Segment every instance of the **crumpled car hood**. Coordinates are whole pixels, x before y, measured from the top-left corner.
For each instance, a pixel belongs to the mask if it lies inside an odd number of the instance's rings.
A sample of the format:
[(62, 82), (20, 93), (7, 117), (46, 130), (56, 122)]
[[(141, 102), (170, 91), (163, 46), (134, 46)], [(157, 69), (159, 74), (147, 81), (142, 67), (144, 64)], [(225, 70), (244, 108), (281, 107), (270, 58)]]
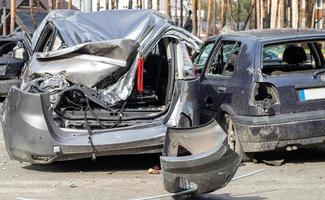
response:
[(100, 81), (107, 77), (112, 76), (119, 71), (125, 71), (129, 63), (135, 58), (136, 49), (140, 46), (136, 41), (120, 39), (118, 40), (114, 40), (81, 44), (60, 50), (43, 53), (35, 53), (30, 64), (29, 74), (35, 73), (39, 75), (52, 74), (61, 74), (69, 81), (82, 84), (92, 88)]

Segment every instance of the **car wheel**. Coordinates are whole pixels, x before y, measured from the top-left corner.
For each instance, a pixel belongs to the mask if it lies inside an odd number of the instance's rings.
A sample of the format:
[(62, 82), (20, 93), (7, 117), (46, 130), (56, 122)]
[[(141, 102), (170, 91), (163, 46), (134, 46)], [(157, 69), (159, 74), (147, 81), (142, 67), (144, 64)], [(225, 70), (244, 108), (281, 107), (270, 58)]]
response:
[(223, 129), (227, 132), (227, 139), (229, 147), (241, 156), (243, 162), (244, 161), (251, 161), (253, 158), (254, 157), (254, 153), (245, 153), (242, 148), (238, 138), (237, 133), (234, 122), (230, 116), (231, 115), (225, 114), (223, 118), (222, 125)]

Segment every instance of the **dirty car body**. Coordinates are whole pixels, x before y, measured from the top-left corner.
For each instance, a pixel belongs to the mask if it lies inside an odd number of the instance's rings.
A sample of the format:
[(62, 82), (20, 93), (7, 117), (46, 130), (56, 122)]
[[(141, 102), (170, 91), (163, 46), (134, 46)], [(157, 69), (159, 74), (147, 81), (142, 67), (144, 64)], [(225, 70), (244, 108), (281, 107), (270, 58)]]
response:
[(1, 36), (0, 39), (0, 96), (6, 96), (8, 92), (10, 87), (14, 85), (19, 87), (21, 81), (20, 78), (21, 73), (27, 62), (28, 62), (31, 55), (31, 44), (30, 37), (27, 33), (19, 32), (15, 32), (7, 36)]
[(187, 51), (188, 47), (199, 50), (201, 41), (182, 29), (172, 25), (168, 18), (150, 10), (143, 10), (105, 11), (93, 13), (83, 13), (76, 11), (51, 11), (34, 33), (32, 42), (33, 56), (29, 65), (23, 73), (23, 81), (21, 87), (12, 87), (2, 110), (2, 117), (1, 121), (7, 150), (11, 158), (35, 164), (47, 164), (57, 161), (100, 156), (109, 155), (161, 152), (168, 127), (188, 127), (198, 124), (198, 108), (196, 92), (198, 88), (198, 81), (193, 73), (193, 66)]
[(233, 142), (239, 142), (239, 145), (233, 145), (234, 148), (239, 148), (238, 152), (248, 152), (269, 151), (281, 148), (296, 149), (302, 146), (323, 143), (325, 139), (325, 115), (324, 108), (325, 104), (324, 91), (325, 82), (324, 73), (325, 66), (324, 61), (324, 48), (325, 32), (317, 30), (300, 30), (282, 29), (274, 30), (249, 31), (225, 34), (211, 38), (204, 47), (213, 46), (212, 50), (207, 48), (209, 55), (207, 59), (201, 59), (197, 57), (196, 63), (204, 66), (201, 79), (201, 93), (200, 104), (202, 121), (206, 121), (216, 116), (220, 123), (226, 124), (230, 121), (233, 127), (225, 127), (233, 137)]

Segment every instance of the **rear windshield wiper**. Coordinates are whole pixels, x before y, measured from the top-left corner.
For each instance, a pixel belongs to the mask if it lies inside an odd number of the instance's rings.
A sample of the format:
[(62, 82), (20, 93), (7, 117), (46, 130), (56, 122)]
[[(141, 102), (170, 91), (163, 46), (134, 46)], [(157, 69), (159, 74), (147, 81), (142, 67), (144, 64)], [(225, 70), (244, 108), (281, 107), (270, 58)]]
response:
[(313, 78), (316, 79), (317, 75), (325, 72), (325, 69), (321, 69), (323, 70), (319, 70), (315, 72), (314, 71)]

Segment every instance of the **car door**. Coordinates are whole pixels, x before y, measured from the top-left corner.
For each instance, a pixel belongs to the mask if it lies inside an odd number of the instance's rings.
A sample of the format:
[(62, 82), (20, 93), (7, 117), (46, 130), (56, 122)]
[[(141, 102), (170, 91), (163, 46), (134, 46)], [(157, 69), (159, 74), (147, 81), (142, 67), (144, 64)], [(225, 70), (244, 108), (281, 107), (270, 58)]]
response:
[(218, 113), (222, 104), (226, 99), (230, 100), (231, 93), (232, 89), (228, 87), (233, 80), (233, 75), (239, 53), (242, 44), (238, 41), (230, 40), (225, 40), (221, 39), (217, 44), (208, 62), (206, 63), (205, 68), (201, 76), (200, 93), (200, 116), (201, 122), (205, 122), (210, 120), (213, 118), (218, 116)]

